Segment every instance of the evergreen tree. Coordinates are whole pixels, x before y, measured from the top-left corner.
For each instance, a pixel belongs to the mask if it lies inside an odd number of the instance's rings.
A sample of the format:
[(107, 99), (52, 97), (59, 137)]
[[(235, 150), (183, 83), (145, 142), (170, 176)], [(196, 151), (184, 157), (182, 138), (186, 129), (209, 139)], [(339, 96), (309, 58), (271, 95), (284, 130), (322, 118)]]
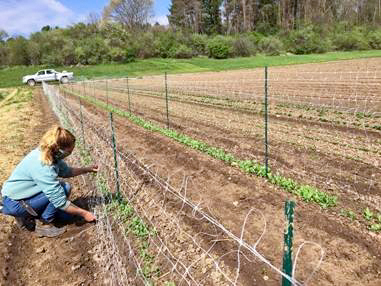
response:
[(220, 7), (222, 3), (222, 0), (201, 0), (202, 19), (201, 21), (202, 25), (201, 31), (209, 35), (212, 34), (220, 34), (222, 30)]

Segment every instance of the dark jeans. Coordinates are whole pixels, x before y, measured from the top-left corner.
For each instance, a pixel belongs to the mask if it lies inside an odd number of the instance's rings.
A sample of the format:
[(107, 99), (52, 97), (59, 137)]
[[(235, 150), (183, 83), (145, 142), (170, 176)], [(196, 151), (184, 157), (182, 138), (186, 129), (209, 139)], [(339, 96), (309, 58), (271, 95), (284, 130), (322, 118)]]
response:
[[(41, 192), (30, 198), (24, 200), (27, 204), (31, 206), (39, 216), (41, 219), (47, 222), (51, 222), (55, 219), (64, 220), (68, 220), (72, 218), (71, 215), (59, 209), (55, 208), (53, 204), (51, 203), (43, 192)], [(30, 217), (30, 214), (23, 208), (18, 200), (14, 200), (9, 198), (5, 196), (3, 199), (3, 213), (7, 215), (18, 217)], [(67, 197), (70, 197), (71, 188), (70, 184), (65, 182), (60, 182), (64, 189)]]

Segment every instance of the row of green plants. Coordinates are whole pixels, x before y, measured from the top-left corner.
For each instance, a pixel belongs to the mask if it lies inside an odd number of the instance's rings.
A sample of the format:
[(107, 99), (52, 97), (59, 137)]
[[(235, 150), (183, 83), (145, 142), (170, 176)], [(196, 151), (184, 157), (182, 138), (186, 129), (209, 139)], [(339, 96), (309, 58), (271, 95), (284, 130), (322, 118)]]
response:
[[(90, 174), (95, 178), (96, 176), (96, 184), (97, 188), (107, 200), (107, 204), (105, 209), (107, 214), (111, 215), (116, 220), (122, 223), (124, 229), (127, 235), (133, 234), (138, 243), (139, 256), (142, 261), (141, 274), (147, 281), (160, 274), (160, 269), (153, 266), (155, 256), (151, 254), (149, 249), (150, 245), (148, 240), (148, 236), (154, 236), (157, 234), (155, 229), (150, 229), (139, 216), (137, 216), (132, 206), (119, 194), (112, 194), (104, 177), (100, 175)], [(93, 161), (91, 154), (87, 148), (86, 149), (84, 138), (80, 137), (75, 144), (79, 151), (79, 156), (82, 164), (86, 165), (90, 165)], [(69, 125), (67, 115), (60, 109), (63, 125), (75, 134), (75, 130)]]
[[(381, 230), (381, 213), (376, 214), (376, 213), (372, 211), (371, 211), (368, 206), (367, 208), (363, 209), (361, 216), (365, 221), (366, 226), (367, 224), (367, 229), (374, 232), (380, 232)], [(343, 209), (339, 212), (341, 216), (347, 217), (352, 221), (360, 221), (360, 220), (354, 211), (347, 209)]]
[(123, 225), (124, 230), (126, 235), (131, 235), (135, 238), (138, 250), (139, 256), (142, 262), (141, 274), (144, 278), (149, 280), (155, 277), (160, 277), (160, 269), (154, 265), (155, 260), (155, 256), (150, 250), (150, 246), (149, 237), (153, 237), (157, 235), (156, 230), (148, 227), (142, 219), (138, 216), (136, 214), (133, 207), (129, 203), (123, 199), (119, 198), (113, 198), (106, 208), (107, 213), (113, 216), (113, 218)]
[(237, 167), (246, 173), (256, 175), (265, 178), (273, 184), (299, 197), (304, 201), (316, 203), (323, 208), (333, 207), (337, 205), (337, 197), (319, 190), (315, 187), (298, 183), (291, 179), (278, 174), (274, 174), (269, 169), (266, 177), (266, 171), (264, 166), (252, 160), (242, 160), (229, 153), (221, 148), (211, 146), (204, 142), (195, 139), (171, 129), (163, 128), (156, 125), (128, 112), (121, 110), (96, 99), (78, 94), (65, 89), (66, 92), (69, 92), (95, 105), (119, 115), (126, 117), (131, 121), (149, 131), (157, 132), (170, 138), (191, 148), (202, 152), (216, 159), (219, 159), (232, 166)]
[(149, 236), (156, 236), (157, 234), (156, 229), (150, 229), (140, 217), (136, 214), (132, 205), (123, 198), (121, 194), (113, 194), (109, 189), (107, 182), (102, 176), (98, 175), (96, 179), (96, 185), (98, 189), (108, 201), (105, 210), (107, 215), (111, 216), (122, 225), (126, 235), (131, 236), (132, 235), (138, 249), (138, 253), (142, 263), (142, 268), (140, 274), (148, 281), (154, 277), (158, 277), (160, 273), (160, 269), (154, 266), (155, 255), (151, 253), (150, 249)]

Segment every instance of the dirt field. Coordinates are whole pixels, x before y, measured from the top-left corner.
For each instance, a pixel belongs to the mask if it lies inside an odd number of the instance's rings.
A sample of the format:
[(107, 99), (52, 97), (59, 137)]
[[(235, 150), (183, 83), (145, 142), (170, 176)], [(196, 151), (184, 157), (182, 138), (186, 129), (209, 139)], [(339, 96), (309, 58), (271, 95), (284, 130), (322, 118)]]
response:
[[(306, 240), (320, 244), (325, 251), (322, 265), (308, 285), (379, 285), (381, 281), (380, 235), (368, 231), (362, 215), (365, 206), (380, 212), (380, 164), (381, 138), (379, 130), (373, 127), (380, 123), (379, 112), (380, 92), (368, 88), (371, 81), (377, 89), (380, 85), (377, 65), (378, 59), (367, 60), (277, 68), (279, 74), (294, 74), (308, 76), (308, 69), (315, 73), (313, 77), (307, 77), (311, 82), (297, 84), (283, 78), (278, 80), (281, 87), (285, 82), (284, 91), (291, 90), (308, 108), (301, 109), (289, 96), (279, 95), (278, 100), (270, 106), (270, 160), (271, 168), (299, 181), (316, 186), (325, 191), (338, 196), (340, 206), (326, 210), (298, 200), (295, 218), (295, 243), (296, 247)], [(185, 173), (193, 178), (187, 189), (187, 197), (198, 203), (238, 236), (247, 213), (252, 207), (260, 211), (267, 222), (267, 231), (257, 248), (277, 267), (281, 266), (282, 249), (283, 209), (285, 200), (294, 197), (270, 184), (264, 179), (244, 174), (239, 170), (186, 147), (156, 133), (146, 131), (122, 117), (116, 117), (115, 124), (117, 142), (123, 152), (132, 153), (143, 160), (145, 165), (161, 166), (155, 171), (163, 178), (171, 177), (171, 184), (181, 189)], [(210, 88), (205, 96), (191, 94), (191, 99), (180, 92), (172, 92), (173, 99), (170, 103), (171, 128), (206, 142), (213, 146), (221, 147), (240, 157), (263, 161), (263, 116), (260, 112), (261, 103), (240, 98), (234, 98), (224, 102), (220, 100), (226, 96), (220, 85), (216, 101), (196, 101), (195, 97), (209, 98)], [(132, 112), (165, 127), (165, 102), (153, 83), (163, 79), (142, 79), (142, 89), (130, 90)], [(101, 83), (69, 87), (79, 92), (87, 94), (129, 111), (126, 89), (121, 90), (122, 81), (115, 81), (113, 90), (106, 91)], [(244, 260), (239, 277), (240, 285), (250, 285), (255, 281), (260, 285), (279, 285), (279, 276), (258, 261)], [(232, 89), (236, 86), (252, 89), (244, 82), (238, 82), (246, 72), (236, 72), (175, 76), (179, 82), (196, 92), (199, 81), (207, 86), (236, 79), (235, 85), (230, 83)], [(315, 247), (305, 247), (302, 252), (296, 276), (301, 281), (305, 281), (317, 263), (319, 250)], [(106, 128), (109, 114), (87, 103), (83, 107), (86, 123), (96, 129)], [(337, 80), (334, 86), (334, 100), (321, 101), (324, 96), (318, 96), (324, 107), (323, 117), (317, 101), (307, 101), (307, 94), (312, 88), (317, 95), (320, 90), (327, 90), (327, 86), (320, 86), (323, 80), (331, 84)], [(237, 257), (229, 254), (229, 244), (222, 242), (212, 250), (215, 256), (222, 257), (228, 272), (234, 273), (237, 266)], [(253, 243), (258, 239), (265, 223), (257, 213), (248, 224), (245, 233), (246, 240)], [(197, 220), (181, 217), (181, 224), (198, 235), (204, 229)], [(79, 115), (78, 99), (66, 93), (67, 104)], [(358, 217), (354, 222), (339, 214), (342, 209), (354, 210)], [(355, 94), (364, 99), (361, 104), (353, 101), (346, 93)], [(358, 91), (353, 89), (352, 81), (365, 82)], [(364, 78), (351, 74), (352, 70), (370, 75)], [(333, 70), (342, 72), (337, 78), (328, 73)], [(367, 115), (362, 117), (352, 110), (361, 110)], [(176, 214), (176, 208), (168, 208), (168, 213)], [(203, 237), (202, 241), (207, 245), (210, 239)], [(330, 109), (327, 102), (336, 102)], [(338, 99), (346, 101), (348, 105), (339, 103)], [(167, 230), (158, 228), (164, 236)], [(317, 70), (322, 78), (315, 78)], [(294, 91), (304, 92), (301, 96)], [(316, 85), (310, 85), (316, 79)], [(282, 97), (290, 99), (286, 102)]]
[[(90, 225), (69, 225), (66, 233), (61, 237), (53, 239), (35, 237), (33, 232), (21, 231), (17, 226), (12, 217), (0, 215), (0, 223), (1, 227), (0, 236), (0, 285), (105, 285), (96, 263), (93, 258), (97, 244), (94, 235), (94, 227)], [(7, 179), (13, 169), (23, 156), (37, 146), (42, 135), (51, 125), (57, 123), (57, 121), (40, 89), (35, 89), (33, 93), (25, 89), (11, 91), (8, 97), (0, 103), (0, 130), (1, 166), (0, 174), (1, 182)], [(85, 200), (80, 196), (84, 191), (82, 180), (69, 180), (73, 187), (73, 199), (79, 203)]]
[[(379, 192), (381, 184), (381, 133), (378, 129), (381, 124), (381, 113), (380, 98), (381, 78), (376, 64), (380, 59), (370, 59), (334, 63), (303, 65), (284, 68), (272, 68), (271, 72), (276, 80), (270, 82), (269, 155), (270, 166), (273, 171), (319, 188), (329, 193), (340, 194), (346, 205), (360, 213), (365, 206), (381, 211)], [(262, 70), (209, 73), (198, 75), (176, 75), (168, 81), (170, 96), (169, 109), (170, 127), (214, 146), (220, 147), (243, 159), (253, 159), (259, 162), (264, 162), (264, 123), (262, 109), (262, 102), (250, 101), (246, 98), (235, 99), (234, 94), (242, 94), (251, 89), (253, 94), (262, 93), (251, 86), (249, 78), (258, 78)], [(138, 80), (130, 80), (130, 103), (125, 90), (117, 92), (126, 81), (113, 81), (108, 83), (108, 93), (105, 89), (104, 83), (78, 87), (77, 90), (107, 102), (124, 110), (131, 108), (133, 113), (164, 126), (166, 125), (166, 104), (161, 94), (163, 85), (162, 78), (149, 77)], [(336, 102), (332, 107), (324, 107), (321, 101), (317, 106), (315, 100), (329, 97)], [(345, 112), (340, 111), (344, 105), (336, 99), (345, 98), (353, 107)], [(373, 108), (372, 113), (360, 113), (360, 104)], [(216, 99), (205, 98), (204, 90), (213, 95)], [(227, 88), (231, 89), (232, 95), (220, 95)], [(295, 106), (300, 100), (304, 100), (304, 106)], [(307, 89), (305, 77), (311, 78)], [(295, 95), (295, 90), (306, 93)], [(306, 96), (313, 93), (314, 100)]]

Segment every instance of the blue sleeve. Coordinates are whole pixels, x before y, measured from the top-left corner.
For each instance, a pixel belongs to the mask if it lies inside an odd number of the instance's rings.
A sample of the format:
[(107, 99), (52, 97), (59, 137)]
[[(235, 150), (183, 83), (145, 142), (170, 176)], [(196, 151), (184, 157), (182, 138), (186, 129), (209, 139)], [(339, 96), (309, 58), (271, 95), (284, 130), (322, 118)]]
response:
[(39, 170), (33, 174), (33, 179), (42, 191), (47, 197), (50, 202), (57, 208), (63, 208), (67, 203), (67, 198), (64, 190), (58, 179), (57, 180), (58, 174), (53, 166), (45, 166), (40, 170)]
[(67, 178), (72, 176), (72, 170), (63, 160), (59, 160), (57, 164), (56, 165), (58, 168), (58, 176), (63, 178)]

